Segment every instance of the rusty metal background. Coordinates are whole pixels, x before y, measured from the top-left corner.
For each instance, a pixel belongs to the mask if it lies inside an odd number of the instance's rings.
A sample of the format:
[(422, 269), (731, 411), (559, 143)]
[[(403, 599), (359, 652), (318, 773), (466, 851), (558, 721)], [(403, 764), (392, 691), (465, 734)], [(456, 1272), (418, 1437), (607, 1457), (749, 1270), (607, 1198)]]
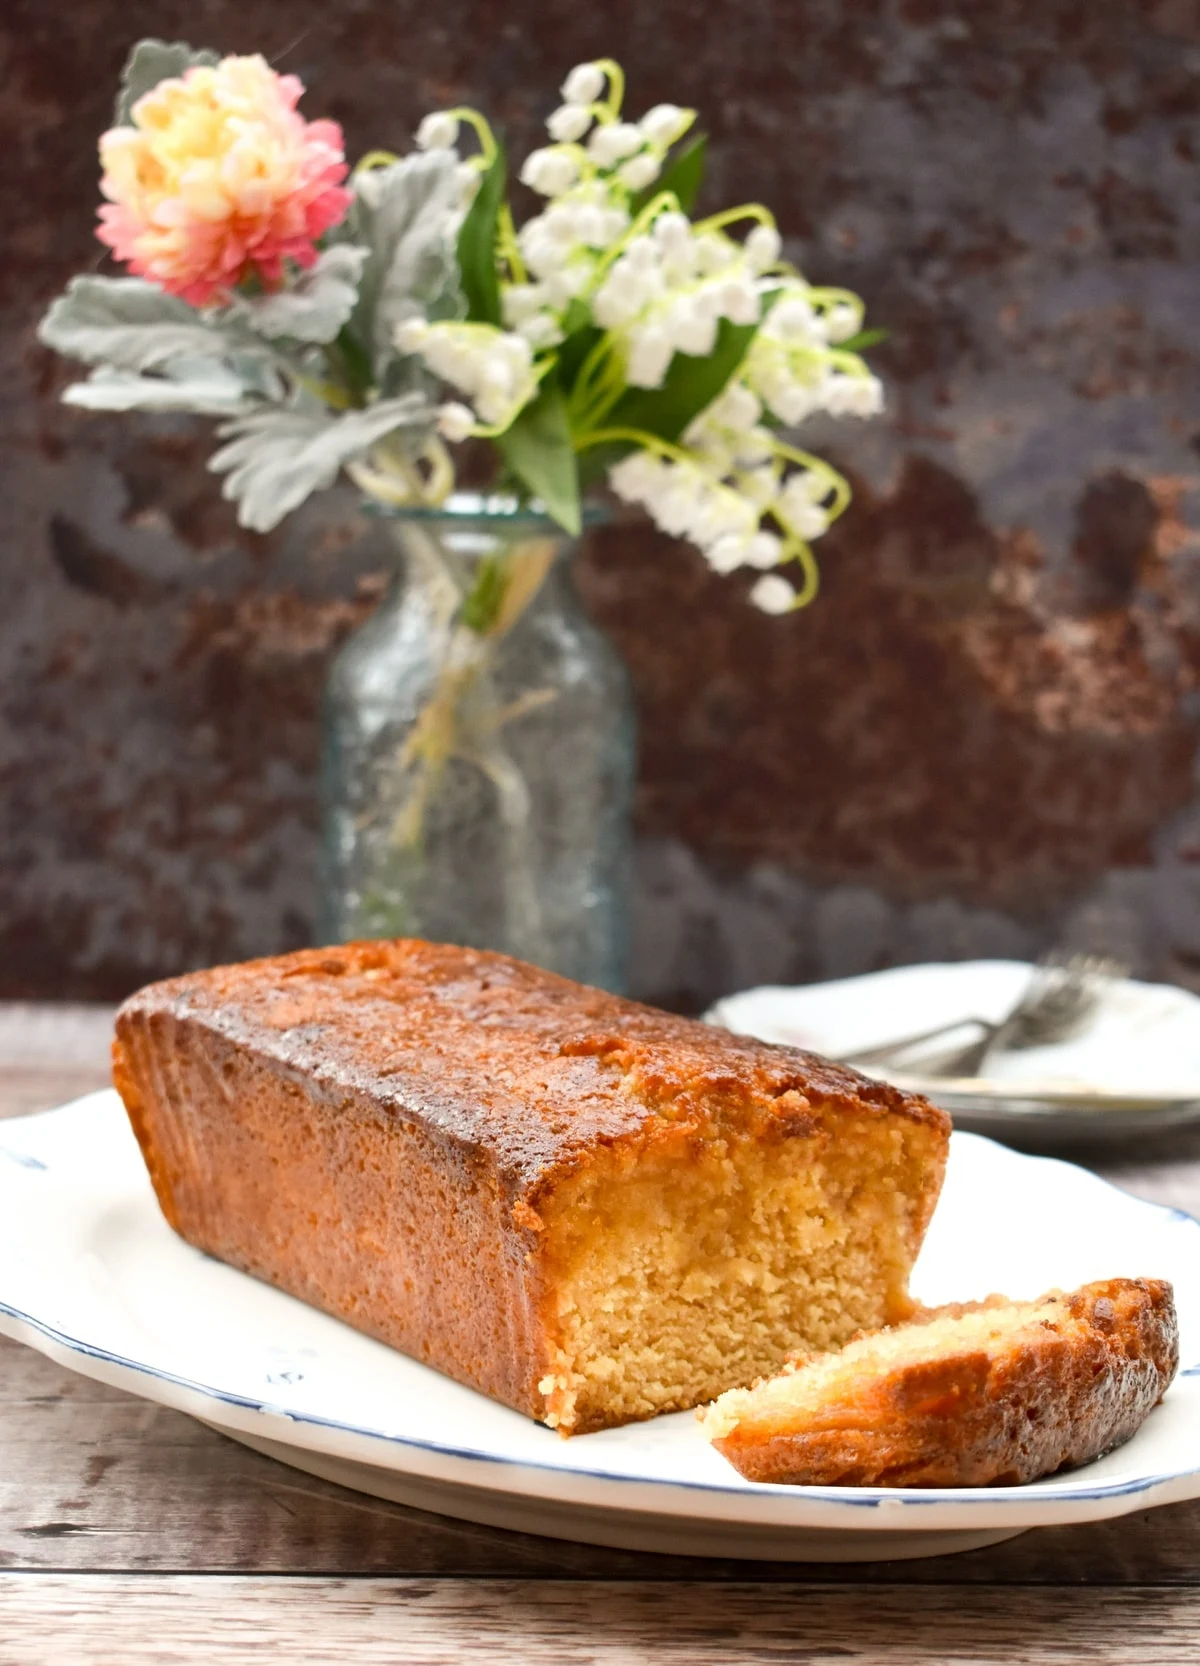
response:
[(95, 260), (96, 138), (130, 37), (148, 31), (266, 55), (308, 81), (307, 110), (343, 121), (352, 155), (378, 143), (403, 148), (421, 112), (454, 101), (485, 103), (523, 151), (570, 64), (611, 50), (628, 64), (634, 109), (665, 98), (701, 106), (713, 149), (708, 201), (768, 200), (807, 272), (858, 288), (892, 336), (875, 360), (890, 389), (886, 419), (812, 434), (857, 481), (857, 506), (823, 547), (825, 593), (811, 613), (781, 623), (746, 609), (740, 581), (712, 578), (693, 553), (632, 524), (596, 536), (580, 573), (587, 600), (634, 668), (643, 732), (636, 984), (640, 992), (690, 1006), (746, 982), (838, 974), (915, 957), (1029, 953), (1063, 935), (1123, 951), (1142, 971), (1200, 986), (1200, 819), (1195, 764), (1200, 712), (1200, 7), (1195, 0), (959, 0), (612, 0), (604, 7), (551, 7), (542, 0), (236, 0), (76, 0), (68, 9), (8, 0), (0, 35), (0, 996), (109, 998), (156, 974), (301, 943), (309, 935), (314, 877), (316, 701), (328, 652), (378, 596), (387, 553), (340, 490), (265, 539), (239, 532), (203, 466), (210, 444), (202, 422), (80, 417), (55, 402), (67, 372), (34, 342), (35, 317), (70, 272)]

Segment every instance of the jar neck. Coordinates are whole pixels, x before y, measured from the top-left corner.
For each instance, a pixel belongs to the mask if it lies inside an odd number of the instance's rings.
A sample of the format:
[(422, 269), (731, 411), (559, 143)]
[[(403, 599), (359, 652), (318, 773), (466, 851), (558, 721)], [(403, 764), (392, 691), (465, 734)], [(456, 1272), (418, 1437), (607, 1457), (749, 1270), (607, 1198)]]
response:
[[(513, 498), (456, 492), (438, 509), (399, 509), (383, 515), (394, 542), (410, 569), (422, 570), (441, 565), (463, 578), (485, 563), (502, 564), (536, 551), (543, 564), (548, 556), (558, 567), (568, 563), (579, 540), (543, 513), (522, 506)], [(590, 504), (584, 510), (584, 526), (600, 524), (609, 517), (604, 509)]]
[(523, 619), (546, 609), (573, 611), (577, 604), (569, 569), (578, 541), (543, 516), (439, 516), (428, 513), (387, 517), (398, 557), (397, 571), (384, 611), (389, 614), (416, 606), (434, 629), (447, 630), (465, 627), (469, 635), (483, 641), (506, 637)]

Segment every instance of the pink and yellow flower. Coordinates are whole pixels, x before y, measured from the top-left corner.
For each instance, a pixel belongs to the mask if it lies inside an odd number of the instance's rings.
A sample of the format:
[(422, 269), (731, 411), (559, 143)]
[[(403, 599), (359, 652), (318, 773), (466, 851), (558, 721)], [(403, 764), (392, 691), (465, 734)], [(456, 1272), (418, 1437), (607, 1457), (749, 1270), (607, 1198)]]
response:
[(341, 127), (333, 121), (306, 122), (295, 109), (304, 87), (297, 77), (275, 73), (261, 56), (230, 57), (213, 67), (195, 66), (179, 78), (165, 79), (133, 104), (130, 126), (115, 127), (101, 136), (102, 190), (108, 201), (100, 210), (98, 236), (130, 270), (195, 305), (223, 300), (236, 285), (255, 274), (269, 289), (283, 282), (286, 261), (307, 268), (316, 258), (316, 239), (345, 216), (352, 195), (341, 185), (347, 174)]

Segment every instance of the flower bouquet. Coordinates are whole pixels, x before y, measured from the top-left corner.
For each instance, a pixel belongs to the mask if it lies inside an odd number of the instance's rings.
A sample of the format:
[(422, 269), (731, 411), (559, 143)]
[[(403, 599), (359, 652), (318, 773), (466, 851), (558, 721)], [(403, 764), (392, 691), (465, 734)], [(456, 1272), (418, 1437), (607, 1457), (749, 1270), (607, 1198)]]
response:
[[(355, 810), (355, 827), (387, 830), (367, 864), (401, 866), (376, 892), (411, 901), (421, 882), (413, 863), (429, 846), (430, 809), (453, 764), (476, 769), (496, 785), (495, 816), (517, 851), (532, 798), (506, 750), (506, 734), (556, 703), (554, 686), (530, 687), (500, 702), (488, 688), (500, 651), (510, 652), (553, 564), (552, 532), (579, 533), (586, 494), (604, 486), (698, 548), (715, 572), (755, 571), (749, 600), (768, 613), (787, 614), (811, 602), (819, 581), (811, 545), (848, 506), (849, 486), (830, 464), (793, 444), (787, 433), (815, 412), (868, 416), (880, 408), (881, 388), (858, 351), (869, 344), (857, 296), (809, 284), (787, 260), (771, 213), (756, 203), (692, 218), (706, 153), (692, 111), (665, 103), (629, 120), (621, 68), (608, 59), (573, 68), (547, 124), (550, 142), (525, 158), (519, 178), (543, 204), (520, 224), (509, 201), (505, 150), (482, 114), (464, 107), (427, 115), (409, 155), (373, 151), (349, 171), (339, 126), (299, 115), (300, 82), (255, 57), (231, 57), (143, 40), (127, 62), (113, 127), (102, 138), (100, 238), (131, 274), (77, 276), (41, 321), (41, 340), (92, 367), (63, 397), (86, 410), (188, 411), (217, 418), (220, 443), (211, 460), (243, 525), (264, 532), (343, 471), (384, 513), (427, 518), (456, 505), (453, 446), (466, 440), (491, 442), (496, 462), (493, 500), (543, 517), (541, 535), (501, 539), (474, 563), (439, 558), (437, 538), (424, 537), (427, 569), (438, 568), (424, 624), (438, 663), (401, 736), (392, 734), (388, 788)], [(358, 876), (354, 906), (336, 928), (421, 926), (420, 917), (359, 906), (371, 887)], [(537, 914), (536, 863), (526, 844), (523, 874), (501, 884)], [(529, 920), (500, 934), (519, 951), (538, 937)]]

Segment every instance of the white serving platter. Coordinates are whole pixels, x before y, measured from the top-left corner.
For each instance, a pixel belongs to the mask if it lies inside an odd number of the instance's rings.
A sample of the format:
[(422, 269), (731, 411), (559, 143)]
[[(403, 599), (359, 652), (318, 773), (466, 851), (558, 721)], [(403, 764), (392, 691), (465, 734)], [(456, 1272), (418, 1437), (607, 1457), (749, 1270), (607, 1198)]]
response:
[(976, 1297), (997, 1289), (1020, 1298), (1106, 1276), (1163, 1276), (1174, 1281), (1181, 1320), (1183, 1370), (1163, 1401), (1128, 1445), (1086, 1468), (1016, 1489), (906, 1490), (758, 1486), (743, 1480), (704, 1441), (691, 1413), (568, 1440), (186, 1245), (163, 1222), (119, 1101), (106, 1091), (47, 1113), (0, 1123), (0, 1331), (36, 1347), (67, 1367), (187, 1413), (288, 1464), (374, 1495), (488, 1525), (644, 1551), (817, 1561), (887, 1560), (977, 1548), (1034, 1527), (1094, 1521), (1200, 1495), (1200, 1223), (1180, 1212), (1137, 1201), (1078, 1167), (1019, 1154), (975, 1136), (955, 1133), (946, 1186), (913, 1284), (929, 1302)]

